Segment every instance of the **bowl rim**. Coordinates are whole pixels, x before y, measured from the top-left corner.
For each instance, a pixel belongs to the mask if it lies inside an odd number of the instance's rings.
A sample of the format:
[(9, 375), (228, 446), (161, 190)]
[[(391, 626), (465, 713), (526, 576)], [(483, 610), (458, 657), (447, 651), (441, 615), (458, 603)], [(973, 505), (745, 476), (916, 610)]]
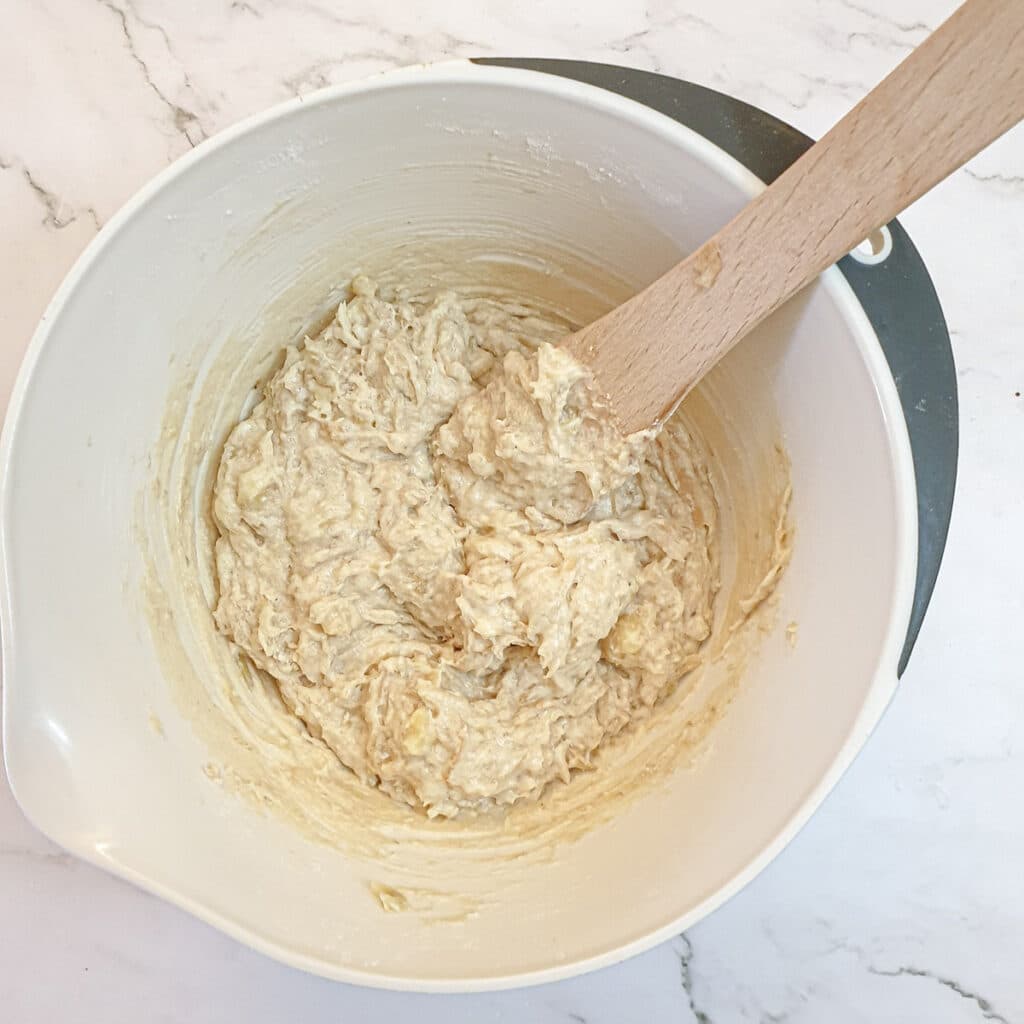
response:
[[(896, 543), (889, 624), (876, 661), (868, 695), (827, 771), (757, 856), (699, 904), (651, 932), (598, 953), (544, 968), (484, 976), (429, 978), (375, 973), (348, 967), (299, 951), (262, 933), (93, 848), (67, 841), (39, 824), (30, 804), (19, 795), (18, 774), (23, 770), (11, 756), (10, 736), (15, 725), (12, 709), (18, 687), (9, 670), (4, 672), (2, 691), (2, 743), (8, 783), (20, 809), (38, 830), (65, 850), (177, 906), (246, 945), (285, 964), (331, 979), (382, 989), (446, 993), (503, 990), (562, 980), (621, 962), (678, 935), (718, 908), (758, 876), (798, 833), (842, 777), (871, 734), (897, 688), (897, 668), (911, 612), (917, 560), (916, 485), (909, 436), (895, 384), (874, 327), (840, 269), (830, 267), (820, 280), (850, 325), (878, 396), (893, 466), (896, 501)], [(535, 70), (479, 64), (462, 59), (392, 69), (289, 100), (247, 117), (183, 154), (139, 189), (98, 232), (72, 266), (43, 313), (18, 370), (0, 436), (0, 656), (5, 669), (14, 664), (16, 629), (10, 573), (10, 468), (22, 412), (37, 365), (54, 323), (92, 264), (127, 222), (161, 191), (208, 154), (297, 111), (367, 93), (417, 85), (422, 82), (472, 88), (488, 84), (533, 91), (582, 102), (638, 123), (653, 133), (694, 148), (705, 161), (753, 198), (765, 184), (742, 164), (699, 133), (651, 107), (598, 86)]]

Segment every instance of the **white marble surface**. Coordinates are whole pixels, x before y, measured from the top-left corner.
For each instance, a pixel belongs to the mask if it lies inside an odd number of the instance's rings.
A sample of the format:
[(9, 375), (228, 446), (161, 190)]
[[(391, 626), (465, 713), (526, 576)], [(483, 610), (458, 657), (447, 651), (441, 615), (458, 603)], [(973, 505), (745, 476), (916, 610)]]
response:
[[(175, 909), (59, 852), (25, 822), (5, 786), (0, 786), (0, 1018), (13, 1024), (59, 1021), (320, 1022), (463, 1021), (604, 1022), (925, 1022), (1024, 1021), (1024, 544), (1022, 540), (1024, 411), (1024, 129), (1017, 129), (903, 217), (932, 272), (952, 330), (959, 370), (962, 436), (959, 494), (943, 573), (914, 656), (892, 708), (847, 777), (805, 831), (754, 884), (691, 933), (621, 966), (562, 984), (509, 993), (463, 997), (430, 997), (372, 992), (315, 979), (262, 958)], [(136, 188), (187, 148), (243, 116), (289, 96), (391, 66), (465, 54), (572, 56), (655, 69), (729, 91), (818, 135), (952, 10), (953, 0), (516, 0), (334, 2), (314, 0), (6, 0), (0, 41), (0, 404), (6, 401), (15, 368), (43, 305), (86, 242)]]

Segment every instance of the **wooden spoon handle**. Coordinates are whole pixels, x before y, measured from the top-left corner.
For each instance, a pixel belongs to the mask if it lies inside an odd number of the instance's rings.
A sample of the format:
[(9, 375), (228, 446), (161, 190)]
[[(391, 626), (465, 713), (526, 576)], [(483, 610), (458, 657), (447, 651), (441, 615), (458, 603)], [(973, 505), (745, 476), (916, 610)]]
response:
[(564, 344), (579, 359), (590, 366), (627, 432), (662, 421), (706, 371), (742, 337), (803, 286), (1024, 117), (1024, 0), (968, 0), (855, 108), (713, 238), (638, 295), (568, 338)]

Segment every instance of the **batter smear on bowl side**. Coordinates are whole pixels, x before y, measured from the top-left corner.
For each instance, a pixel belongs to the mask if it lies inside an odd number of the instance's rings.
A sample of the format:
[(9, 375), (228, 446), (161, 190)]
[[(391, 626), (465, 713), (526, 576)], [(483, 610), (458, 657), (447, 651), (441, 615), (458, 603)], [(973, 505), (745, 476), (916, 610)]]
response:
[(587, 371), (556, 345), (564, 329), (507, 300), (439, 295), (429, 299), (380, 298), (372, 281), (358, 277), (325, 330), (289, 349), (255, 409), (233, 429), (224, 447), (215, 488), (217, 625), (278, 687), (285, 704), (362, 780), (433, 817), (492, 810), (538, 797), (550, 782), (587, 768), (602, 744), (644, 716), (700, 662), (719, 583), (714, 497), (706, 467), (682, 420), (622, 439), (588, 386)]

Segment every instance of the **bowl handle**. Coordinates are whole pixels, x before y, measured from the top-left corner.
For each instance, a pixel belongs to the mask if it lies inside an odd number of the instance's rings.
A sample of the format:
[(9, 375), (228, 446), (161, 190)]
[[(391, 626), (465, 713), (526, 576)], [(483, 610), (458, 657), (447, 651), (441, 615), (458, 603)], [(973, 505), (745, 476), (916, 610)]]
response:
[[(927, 270), (904, 228), (895, 220), (888, 224), (884, 248), (876, 257), (860, 260), (849, 254), (837, 264), (859, 300), (880, 341), (898, 391), (909, 434), (917, 483), (918, 550), (915, 592), (908, 629), (898, 668), (898, 676), (904, 671), (932, 595), (946, 541), (954, 494), (958, 452), (958, 404), (956, 370), (943, 313)], [(769, 184), (812, 145), (812, 139), (774, 116), (720, 92), (662, 75), (611, 65), (565, 60), (499, 58), (478, 58), (474, 63), (526, 69), (575, 79), (628, 97), (675, 119), (730, 154), (764, 182)]]

